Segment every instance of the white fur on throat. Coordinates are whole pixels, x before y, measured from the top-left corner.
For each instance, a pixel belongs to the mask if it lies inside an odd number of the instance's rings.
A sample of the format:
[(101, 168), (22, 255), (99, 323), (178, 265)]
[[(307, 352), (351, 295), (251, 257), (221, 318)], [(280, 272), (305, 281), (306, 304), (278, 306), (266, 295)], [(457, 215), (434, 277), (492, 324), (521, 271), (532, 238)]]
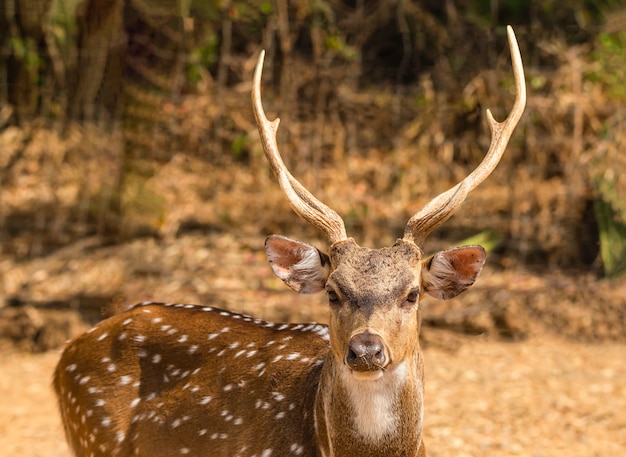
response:
[(340, 369), (340, 378), (347, 392), (354, 411), (354, 423), (356, 431), (364, 438), (374, 442), (381, 440), (386, 435), (392, 434), (397, 427), (400, 419), (397, 413), (397, 399), (403, 386), (408, 379), (406, 362), (402, 362), (392, 368), (385, 371), (382, 377), (372, 380), (358, 380), (347, 366), (342, 365)]

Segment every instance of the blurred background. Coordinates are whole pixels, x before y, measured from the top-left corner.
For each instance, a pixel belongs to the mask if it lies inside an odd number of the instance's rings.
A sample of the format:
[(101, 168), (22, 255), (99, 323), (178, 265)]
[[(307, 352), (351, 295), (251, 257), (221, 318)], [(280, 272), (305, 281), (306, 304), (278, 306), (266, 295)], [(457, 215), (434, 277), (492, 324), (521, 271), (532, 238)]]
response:
[(429, 302), (424, 308), (425, 327), (506, 339), (522, 339), (537, 332), (551, 332), (582, 341), (626, 340), (626, 5), (620, 0), (501, 1), (493, 0), (250, 0), (246, 1), (146, 0), (1, 0), (0, 13), (0, 338), (35, 352), (58, 346), (86, 325), (142, 299), (213, 304), (275, 320), (326, 320), (326, 309), (321, 298), (297, 297), (272, 276), (263, 256), (263, 238), (276, 232), (326, 247), (320, 236), (292, 213), (269, 173), (250, 108), (251, 75), (260, 49), (266, 50), (262, 97), (269, 117), (281, 117), (278, 139), (283, 156), (296, 177), (345, 219), (348, 233), (364, 246), (382, 247), (401, 235), (407, 219), (430, 199), (460, 181), (481, 161), (491, 140), (484, 112), (489, 107), (499, 121), (507, 116), (515, 96), (505, 25), (514, 26), (525, 65), (528, 99), (526, 111), (498, 168), (468, 199), (460, 211), (428, 239), (423, 249), (430, 253), (464, 243), (482, 244), (489, 250), (488, 265), (472, 292), (452, 302)]
[(469, 196), (462, 208), (424, 243), (426, 254), (462, 244), (482, 244), (489, 251), (487, 263), (475, 286), (452, 301), (424, 300), (421, 337), (426, 365), (426, 442), (430, 456), (622, 457), (626, 448), (626, 275), (626, 0), (221, 0), (0, 0), (0, 399), (0, 448), (8, 455), (62, 457), (69, 455), (49, 381), (64, 342), (99, 320), (143, 300), (210, 304), (276, 321), (327, 321), (325, 297), (297, 295), (272, 275), (264, 254), (264, 238), (274, 232), (327, 248), (320, 235), (292, 213), (268, 169), (251, 111), (250, 94), (253, 68), (261, 48), (266, 50), (262, 90), (267, 116), (282, 118), (277, 143), (293, 175), (344, 218), (348, 233), (364, 246), (383, 247), (401, 236), (408, 218), (431, 199), (464, 178), (483, 159), (491, 139), (485, 109), (503, 121), (516, 97), (505, 28), (508, 23), (515, 29), (525, 66), (528, 95), (527, 108), (496, 171)]

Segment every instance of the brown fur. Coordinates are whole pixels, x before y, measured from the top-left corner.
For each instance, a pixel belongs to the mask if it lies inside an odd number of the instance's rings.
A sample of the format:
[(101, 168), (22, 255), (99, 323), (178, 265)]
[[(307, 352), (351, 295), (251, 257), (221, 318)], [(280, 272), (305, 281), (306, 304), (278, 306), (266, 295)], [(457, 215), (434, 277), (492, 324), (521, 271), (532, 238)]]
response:
[[(268, 253), (273, 269), (279, 269), (281, 279), (301, 291), (326, 289), (336, 292), (337, 302), (330, 302), (330, 327), (313, 324), (273, 324), (215, 308), (186, 305), (144, 303), (98, 324), (95, 328), (69, 343), (55, 371), (54, 383), (68, 440), (76, 456), (224, 456), (306, 456), (341, 457), (360, 456), (413, 457), (424, 454), (422, 439), (423, 395), (423, 365), (418, 338), (420, 322), (419, 303), (407, 300), (412, 291), (424, 289), (423, 276), (428, 275), (431, 289), (425, 292), (451, 295), (431, 288), (441, 283), (456, 290), (450, 268), (462, 271), (461, 277), (475, 277), (467, 255), (440, 253), (423, 267), (421, 250), (411, 242), (399, 241), (392, 247), (378, 250), (360, 248), (352, 239), (332, 246), (328, 257), (310, 245), (280, 237), (267, 242)], [(350, 339), (363, 331), (379, 336), (385, 347), (385, 366), (369, 380), (370, 373), (353, 373), (345, 361)], [(306, 268), (293, 267), (308, 258)], [(436, 277), (444, 270), (449, 279)]]

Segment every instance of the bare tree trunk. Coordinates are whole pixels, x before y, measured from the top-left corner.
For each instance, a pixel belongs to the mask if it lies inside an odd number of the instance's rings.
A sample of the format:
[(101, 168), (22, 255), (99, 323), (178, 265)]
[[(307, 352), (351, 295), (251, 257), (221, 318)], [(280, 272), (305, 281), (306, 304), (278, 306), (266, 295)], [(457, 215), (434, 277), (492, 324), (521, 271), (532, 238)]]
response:
[[(183, 16), (179, 0), (86, 0), (77, 11), (79, 57), (73, 79), (70, 112), (70, 118), (98, 122), (109, 122), (122, 127), (122, 165), (116, 191), (112, 194), (110, 218), (104, 225), (111, 231), (140, 229), (154, 231), (154, 206), (151, 196), (144, 193), (146, 182), (153, 176), (159, 166), (171, 159), (172, 151), (158, 149), (156, 140), (163, 132), (167, 120), (163, 113), (163, 105), (172, 95), (176, 80), (181, 70), (184, 31)], [(126, 225), (128, 214), (139, 215), (139, 219)]]
[(44, 81), (54, 75), (51, 68), (46, 49), (45, 29), (52, 0), (0, 0), (0, 48), (2, 55), (8, 57), (0, 63), (1, 79), (7, 89), (2, 98), (15, 107), (15, 123), (38, 114), (38, 110), (42, 103), (42, 88)]
[(156, 148), (156, 140), (166, 127), (167, 119), (163, 112), (164, 103), (171, 98), (177, 78), (182, 68), (182, 51), (184, 47), (184, 27), (182, 13), (178, 7), (178, 1), (161, 0), (152, 2), (126, 1), (124, 12), (124, 31), (126, 35), (126, 49), (122, 65), (123, 90), (122, 95), (122, 121), (124, 148), (122, 174), (120, 178), (120, 188), (123, 192), (118, 203), (124, 217), (123, 232), (145, 231), (152, 232), (157, 230), (161, 218), (159, 197), (146, 192), (145, 185), (161, 165), (171, 159), (173, 151)]
[(75, 71), (69, 85), (70, 97), (69, 116), (73, 119), (95, 121), (104, 117), (115, 118), (118, 113), (121, 88), (121, 75), (119, 70), (125, 44), (125, 36), (123, 32), (123, 18), (124, 0), (90, 0), (80, 4), (76, 12), (76, 18), (78, 30), (77, 44), (78, 54)]

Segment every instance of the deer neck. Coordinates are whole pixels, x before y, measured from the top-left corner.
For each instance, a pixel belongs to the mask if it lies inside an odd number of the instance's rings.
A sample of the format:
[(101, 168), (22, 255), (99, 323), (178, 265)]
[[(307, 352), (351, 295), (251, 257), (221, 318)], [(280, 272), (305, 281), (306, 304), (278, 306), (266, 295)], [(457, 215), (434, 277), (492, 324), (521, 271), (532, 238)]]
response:
[(420, 446), (423, 414), (423, 372), (421, 354), (417, 349), (412, 357), (389, 368), (381, 378), (374, 380), (359, 380), (354, 377), (347, 366), (330, 354), (323, 368), (316, 399), (315, 414), (316, 437), (323, 457), (371, 456), (402, 457), (416, 457)]

